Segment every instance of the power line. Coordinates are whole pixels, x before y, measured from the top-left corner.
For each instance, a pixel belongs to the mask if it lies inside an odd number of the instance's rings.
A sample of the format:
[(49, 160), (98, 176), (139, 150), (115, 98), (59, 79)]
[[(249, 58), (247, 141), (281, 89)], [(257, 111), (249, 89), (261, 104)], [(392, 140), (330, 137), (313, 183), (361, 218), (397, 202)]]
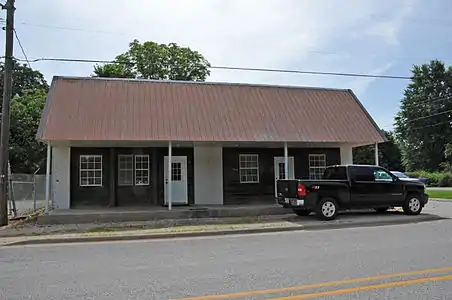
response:
[[(412, 107), (413, 107), (426, 103), (424, 104), (436, 103), (436, 102), (452, 100), (452, 97), (444, 96), (439, 96), (441, 97), (437, 97), (426, 99), (423, 101), (421, 101), (412, 105)], [(423, 119), (439, 115), (447, 113), (452, 112), (452, 110), (447, 110), (449, 111), (446, 111), (429, 115), (413, 119), (408, 121), (409, 122), (415, 121), (421, 119)], [(395, 124), (389, 124), (381, 126), (381, 128), (387, 128), (394, 125)]]
[(28, 64), (29, 68), (32, 68), (27, 56), (20, 40), (17, 33), (16, 29), (14, 27), (14, 32), (16, 39), (17, 40), (20, 47), (23, 55), (24, 55), (25, 59)]
[(444, 125), (448, 124), (451, 125), (451, 129), (452, 127), (452, 121), (447, 121), (449, 122), (441, 122), (429, 125), (422, 126), (414, 128), (411, 128), (408, 130), (412, 131), (416, 130), (421, 129), (432, 127), (438, 126), (440, 125)]
[[(285, 69), (256, 68), (244, 67), (218, 66), (211, 66), (208, 68), (213, 69), (243, 71), (267, 72), (284, 73), (300, 74), (311, 75), (324, 75), (331, 76), (354, 77), (374, 78), (389, 79), (399, 79), (408, 80), (412, 78), (407, 76), (386, 75), (382, 75), (359, 73), (332, 72), (314, 71), (295, 70)], [(67, 62), (90, 63), (97, 63), (112, 64), (110, 63), (129, 64), (125, 62), (117, 62), (108, 60), (88, 59), (59, 58), (53, 58), (43, 57), (30, 60), (30, 62), (50, 61)], [(15, 58), (19, 61), (23, 61), (23, 59)]]
[[(21, 25), (37, 27), (52, 29), (57, 30), (83, 32), (99, 34), (112, 35), (132, 36), (131, 34), (123, 33), (125, 32), (113, 31), (95, 30), (84, 28), (80, 28), (61, 26), (57, 26), (44, 24), (40, 24), (24, 22), (20, 22)], [(323, 55), (348, 56), (352, 58), (356, 57), (357, 53), (343, 52), (334, 52), (315, 49), (308, 50), (303, 50), (303, 53), (309, 53)], [(419, 57), (411, 57), (406, 56), (402, 57), (390, 57), (391, 59), (396, 60), (428, 60), (430, 59)], [(366, 57), (381, 57), (381, 52), (367, 53), (369, 52), (365, 53)]]

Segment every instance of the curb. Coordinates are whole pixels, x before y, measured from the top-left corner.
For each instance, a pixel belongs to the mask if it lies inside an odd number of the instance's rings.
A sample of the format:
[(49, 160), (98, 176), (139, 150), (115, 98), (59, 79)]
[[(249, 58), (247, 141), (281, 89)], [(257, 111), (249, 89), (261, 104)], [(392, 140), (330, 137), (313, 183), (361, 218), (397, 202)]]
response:
[(447, 199), (435, 198), (431, 198), (433, 199), (429, 199), (429, 201), (443, 202), (447, 202), (452, 203), (452, 199)]
[(36, 239), (22, 240), (4, 244), (3, 247), (11, 246), (28, 245), (51, 244), (82, 243), (116, 241), (148, 240), (169, 239), (178, 238), (235, 235), (249, 234), (270, 233), (282, 232), (305, 231), (314, 230), (318, 231), (323, 230), (340, 229), (358, 227), (374, 227), (390, 225), (405, 224), (409, 224), (434, 221), (448, 219), (434, 215), (426, 215), (421, 218), (417, 218), (374, 221), (367, 221), (343, 223), (335, 223), (333, 224), (325, 222), (314, 224), (301, 225), (285, 227), (263, 228), (229, 230), (225, 230), (206, 232), (196, 232), (176, 233), (156, 234), (105, 236), (81, 237), (70, 237), (56, 238)]

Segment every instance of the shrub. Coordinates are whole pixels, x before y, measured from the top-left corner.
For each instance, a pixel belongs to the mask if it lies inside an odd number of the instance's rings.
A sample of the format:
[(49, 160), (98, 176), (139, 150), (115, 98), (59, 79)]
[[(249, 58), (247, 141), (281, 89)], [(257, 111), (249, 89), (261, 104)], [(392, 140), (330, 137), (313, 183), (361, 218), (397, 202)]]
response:
[(429, 172), (421, 170), (420, 171), (408, 172), (407, 171), (407, 175), (411, 177), (422, 178), (426, 178), (427, 180), (427, 185), (429, 186), (444, 187), (451, 187), (452, 185), (452, 173), (433, 172)]

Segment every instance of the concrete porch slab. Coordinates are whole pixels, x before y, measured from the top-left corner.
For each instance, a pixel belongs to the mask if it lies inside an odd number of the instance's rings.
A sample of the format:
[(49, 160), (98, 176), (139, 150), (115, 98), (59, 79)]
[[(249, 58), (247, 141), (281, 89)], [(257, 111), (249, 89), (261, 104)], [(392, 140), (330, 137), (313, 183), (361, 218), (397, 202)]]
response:
[(37, 222), (42, 225), (55, 224), (74, 224), (112, 222), (149, 221), (154, 220), (177, 219), (210, 218), (237, 217), (250, 217), (276, 215), (288, 214), (292, 211), (275, 204), (269, 205), (248, 205), (226, 206), (201, 206), (175, 207), (170, 211), (164, 207), (154, 207), (106, 208), (83, 208), (53, 211), (47, 215), (39, 216)]

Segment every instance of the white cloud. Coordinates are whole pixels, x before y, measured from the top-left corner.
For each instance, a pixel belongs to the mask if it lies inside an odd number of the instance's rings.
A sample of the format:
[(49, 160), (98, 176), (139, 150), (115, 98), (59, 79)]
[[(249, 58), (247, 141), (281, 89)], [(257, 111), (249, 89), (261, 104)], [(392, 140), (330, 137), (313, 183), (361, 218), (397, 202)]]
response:
[[(364, 62), (355, 60), (354, 54), (358, 51), (354, 38), (366, 35), (369, 40), (378, 35), (385, 37), (378, 50), (385, 51), (385, 46), (397, 46), (397, 33), (403, 22), (403, 18), (411, 12), (414, 6), (407, 0), (387, 2), (401, 12), (393, 15), (391, 10), (382, 10), (380, 1), (349, 0), (345, 1), (317, 0), (173, 0), (134, 0), (122, 1), (100, 0), (81, 1), (65, 0), (42, 0), (36, 1), (16, 2), (18, 29), (30, 57), (63, 57), (109, 59), (126, 50), (129, 42), (135, 37), (141, 41), (150, 40), (162, 43), (174, 42), (198, 50), (214, 65), (249, 67), (282, 68), (325, 71), (356, 72), (387, 71), (391, 65), (390, 61), (375, 61), (369, 58)], [(213, 70), (209, 81), (219, 81), (306, 85), (349, 88), (354, 87), (362, 94), (373, 80), (317, 76), (307, 76), (286, 74)], [(52, 75), (71, 75), (88, 76), (92, 70), (92, 65), (61, 63), (41, 63), (33, 65), (41, 69), (49, 80)], [(85, 31), (68, 31), (25, 25), (20, 22), (87, 29)], [(391, 18), (377, 24), (374, 19), (365, 17), (374, 13), (390, 13)], [(329, 55), (320, 55), (320, 51), (333, 52)], [(95, 33), (90, 31), (106, 31), (111, 33)]]

